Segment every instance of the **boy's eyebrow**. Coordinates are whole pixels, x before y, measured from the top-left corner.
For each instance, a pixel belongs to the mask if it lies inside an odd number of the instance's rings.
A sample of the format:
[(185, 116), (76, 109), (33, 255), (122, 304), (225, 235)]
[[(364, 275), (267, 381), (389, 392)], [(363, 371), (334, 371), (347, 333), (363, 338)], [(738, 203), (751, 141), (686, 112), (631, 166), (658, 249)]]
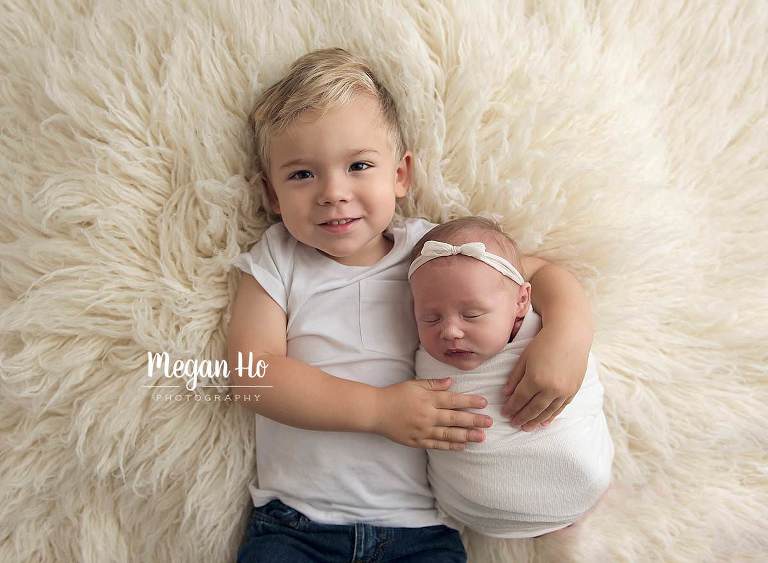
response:
[[(370, 152), (380, 154), (377, 150), (369, 148), (362, 149), (354, 149), (347, 153), (347, 157), (355, 156), (363, 153)], [(285, 163), (280, 166), (278, 170), (297, 164), (304, 162), (309, 162), (311, 159), (300, 158), (296, 158)]]

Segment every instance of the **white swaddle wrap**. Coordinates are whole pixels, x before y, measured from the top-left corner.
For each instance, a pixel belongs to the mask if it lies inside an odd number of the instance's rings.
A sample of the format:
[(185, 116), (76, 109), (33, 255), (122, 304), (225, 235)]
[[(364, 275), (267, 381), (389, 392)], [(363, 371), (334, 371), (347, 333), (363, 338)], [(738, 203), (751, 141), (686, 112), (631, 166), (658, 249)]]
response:
[(464, 451), (428, 450), (428, 477), (435, 496), (438, 513), (461, 529), (462, 524), (488, 536), (507, 538), (533, 537), (563, 528), (575, 521), (595, 504), (609, 486), (614, 450), (603, 411), (603, 388), (598, 378), (595, 360), (590, 353), (587, 371), (582, 386), (572, 401), (548, 427), (525, 433), (500, 414), (503, 403), (501, 390), (521, 353), (541, 327), (541, 318), (531, 307), (514, 339), (502, 351), (473, 370), (464, 371), (433, 359), (421, 345), (416, 353), (415, 368), (417, 379), (452, 377), (451, 391), (483, 395), (488, 401), (486, 408), (462, 410), (491, 416), (495, 424), (485, 430), (486, 438), (484, 442), (468, 442)]

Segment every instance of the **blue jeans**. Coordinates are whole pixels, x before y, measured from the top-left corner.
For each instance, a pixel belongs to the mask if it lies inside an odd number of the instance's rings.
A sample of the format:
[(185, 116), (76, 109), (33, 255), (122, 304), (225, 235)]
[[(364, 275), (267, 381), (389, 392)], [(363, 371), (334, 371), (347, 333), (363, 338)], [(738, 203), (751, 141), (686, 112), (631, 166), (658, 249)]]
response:
[(237, 554), (237, 563), (357, 563), (389, 562), (406, 563), (426, 562), (435, 563), (466, 563), (467, 556), (458, 531), (445, 525), (436, 525), (418, 528), (396, 527), (378, 527), (370, 524), (358, 523), (348, 525), (324, 524), (313, 522), (303, 514), (277, 499), (273, 499), (265, 505), (253, 508), (249, 520), (244, 537)]

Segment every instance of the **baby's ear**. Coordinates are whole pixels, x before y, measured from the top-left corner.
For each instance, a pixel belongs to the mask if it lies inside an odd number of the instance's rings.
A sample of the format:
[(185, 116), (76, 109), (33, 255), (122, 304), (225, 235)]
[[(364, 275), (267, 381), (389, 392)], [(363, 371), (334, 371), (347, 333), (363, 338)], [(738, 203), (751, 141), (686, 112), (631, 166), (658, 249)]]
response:
[(531, 303), (531, 283), (526, 282), (521, 285), (518, 291), (517, 304), (517, 311), (518, 316), (524, 316), (528, 311), (529, 307)]

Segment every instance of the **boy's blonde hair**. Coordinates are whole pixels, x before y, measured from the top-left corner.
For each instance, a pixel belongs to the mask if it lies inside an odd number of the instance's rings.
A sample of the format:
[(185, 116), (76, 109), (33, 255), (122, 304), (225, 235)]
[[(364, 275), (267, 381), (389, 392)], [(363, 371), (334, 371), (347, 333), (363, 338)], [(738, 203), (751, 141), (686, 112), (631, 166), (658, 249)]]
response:
[(420, 254), (425, 243), (431, 240), (445, 242), (450, 244), (459, 245), (464, 243), (477, 241), (485, 243), (489, 251), (506, 259), (527, 279), (526, 274), (522, 267), (519, 248), (515, 240), (505, 233), (499, 224), (494, 220), (478, 216), (468, 216), (449, 221), (436, 226), (426, 233), (415, 245), (410, 255), (409, 264), (413, 262)]
[[(401, 160), (406, 149), (395, 102), (388, 90), (376, 77), (365, 60), (341, 48), (329, 48), (312, 51), (295, 60), (284, 77), (264, 91), (258, 98), (248, 118), (248, 124), (255, 146), (255, 180), (267, 180), (270, 167), (270, 137), (282, 133), (303, 112), (319, 110), (322, 118), (330, 109), (346, 104), (358, 94), (367, 94), (378, 100), (380, 106), (382, 122), (387, 131), (396, 163)], [(265, 188), (262, 194), (262, 200), (267, 211), (271, 213)]]

